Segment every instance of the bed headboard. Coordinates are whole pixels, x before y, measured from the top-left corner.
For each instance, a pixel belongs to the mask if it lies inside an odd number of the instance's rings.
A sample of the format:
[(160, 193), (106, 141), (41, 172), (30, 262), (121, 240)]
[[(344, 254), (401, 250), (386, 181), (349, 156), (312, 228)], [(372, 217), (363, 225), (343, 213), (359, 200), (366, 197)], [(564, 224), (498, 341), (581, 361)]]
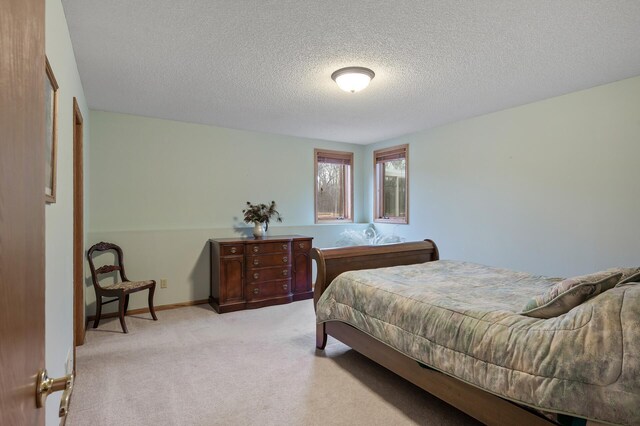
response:
[(377, 268), (422, 263), (439, 259), (439, 253), (436, 244), (430, 239), (422, 241), (372, 246), (357, 246), (321, 249), (313, 248), (311, 252), (312, 259), (316, 260), (317, 274), (314, 290), (314, 306), (329, 284), (340, 274), (345, 271)]

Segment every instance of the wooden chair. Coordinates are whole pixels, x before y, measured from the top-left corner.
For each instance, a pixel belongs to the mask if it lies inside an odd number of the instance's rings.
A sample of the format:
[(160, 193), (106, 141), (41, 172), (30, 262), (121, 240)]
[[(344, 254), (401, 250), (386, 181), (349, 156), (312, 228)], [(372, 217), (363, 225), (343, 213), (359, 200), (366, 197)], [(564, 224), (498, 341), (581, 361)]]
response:
[[(128, 308), (129, 296), (132, 293), (144, 290), (149, 289), (148, 301), (150, 313), (154, 320), (157, 320), (153, 304), (153, 298), (156, 284), (155, 280), (139, 281), (131, 281), (127, 278), (124, 267), (122, 250), (117, 244), (101, 242), (92, 246), (87, 253), (88, 260), (91, 272), (93, 284), (96, 294), (96, 314), (93, 328), (97, 328), (100, 321), (101, 315), (102, 305), (117, 301), (119, 302), (119, 319), (124, 333), (129, 333), (124, 318)], [(117, 264), (113, 265), (106, 265), (102, 266), (97, 269), (94, 267), (93, 256), (94, 252), (103, 252), (112, 250), (116, 253), (117, 259)], [(114, 271), (119, 271), (121, 282), (105, 286), (99, 285), (99, 275), (110, 273)], [(101, 301), (103, 297), (115, 297), (105, 302)]]

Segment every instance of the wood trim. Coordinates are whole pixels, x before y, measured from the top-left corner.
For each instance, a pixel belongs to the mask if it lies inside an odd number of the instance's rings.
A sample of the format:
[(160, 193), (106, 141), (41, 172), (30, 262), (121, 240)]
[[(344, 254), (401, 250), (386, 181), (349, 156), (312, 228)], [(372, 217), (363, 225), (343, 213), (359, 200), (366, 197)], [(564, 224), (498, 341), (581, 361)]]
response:
[[(314, 149), (314, 223), (318, 224), (335, 223), (354, 223), (354, 179), (355, 173), (354, 156), (354, 152), (317, 149)], [(326, 219), (318, 219), (317, 200), (317, 195), (318, 157), (321, 153), (328, 157), (334, 156), (335, 158), (348, 159), (350, 164), (350, 171), (349, 175), (345, 174), (345, 178), (349, 178), (349, 194), (343, 193), (343, 201), (349, 216), (342, 220), (334, 218)]]
[[(169, 310), (178, 308), (198, 305), (210, 303), (208, 299), (203, 299), (201, 300), (189, 301), (163, 305), (153, 307), (155, 311)], [(136, 315), (140, 314), (149, 313), (150, 311), (148, 307), (130, 310), (127, 311), (127, 315)], [(110, 318), (118, 318), (118, 312), (113, 312), (111, 313), (104, 313), (101, 315), (101, 319)], [(95, 320), (95, 315), (87, 316), (87, 322)]]
[(505, 426), (518, 425), (541, 426), (548, 426), (556, 424), (547, 419), (539, 416), (513, 403), (433, 369), (424, 367), (414, 360), (357, 329), (345, 323), (335, 321), (325, 323), (325, 333), (334, 337), (360, 353), (440, 399), (457, 408), (487, 425)]
[(408, 145), (404, 144), (393, 147), (380, 149), (375, 151), (375, 160), (381, 162), (392, 161), (396, 159), (404, 158), (406, 154)]
[[(374, 197), (373, 222), (376, 223), (409, 224), (409, 208), (410, 204), (409, 183), (409, 144), (405, 144), (373, 151), (373, 168), (374, 190), (373, 199)], [(381, 176), (378, 175), (377, 170), (377, 157), (386, 152), (395, 152), (398, 151), (404, 151), (405, 155), (405, 161), (406, 167), (405, 171), (406, 215), (404, 218), (398, 217), (392, 217), (388, 219), (380, 218), (381, 214), (382, 206), (381, 196), (380, 192), (382, 187)]]
[(84, 318), (85, 314), (84, 271), (84, 201), (83, 136), (83, 117), (75, 96), (73, 102), (73, 211), (74, 219), (73, 226), (73, 284), (74, 328), (74, 372), (75, 370), (75, 347), (84, 344), (85, 330), (85, 322)]

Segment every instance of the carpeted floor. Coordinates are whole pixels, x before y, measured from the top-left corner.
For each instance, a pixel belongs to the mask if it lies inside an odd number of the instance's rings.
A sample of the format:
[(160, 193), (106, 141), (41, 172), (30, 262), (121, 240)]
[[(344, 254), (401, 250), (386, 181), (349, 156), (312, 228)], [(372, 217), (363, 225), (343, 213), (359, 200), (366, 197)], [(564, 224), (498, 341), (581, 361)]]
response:
[(117, 319), (104, 320), (98, 329), (87, 329), (86, 343), (77, 349), (77, 378), (67, 422), (67, 426), (86, 425), (429, 425), (476, 425), (475, 421), (331, 338), (325, 351), (315, 351), (315, 327), (312, 300), (285, 305), (218, 315), (207, 305), (203, 305), (158, 312), (159, 321), (153, 322), (147, 314), (126, 318), (130, 333), (122, 335)]

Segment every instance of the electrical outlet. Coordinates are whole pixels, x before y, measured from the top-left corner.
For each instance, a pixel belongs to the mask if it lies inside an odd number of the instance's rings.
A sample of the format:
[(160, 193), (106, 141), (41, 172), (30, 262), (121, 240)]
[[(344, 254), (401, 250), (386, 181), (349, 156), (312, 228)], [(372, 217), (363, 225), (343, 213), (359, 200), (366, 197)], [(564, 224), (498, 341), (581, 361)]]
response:
[(168, 280), (166, 279), (161, 279), (160, 282), (160, 288), (167, 288), (168, 282)]

